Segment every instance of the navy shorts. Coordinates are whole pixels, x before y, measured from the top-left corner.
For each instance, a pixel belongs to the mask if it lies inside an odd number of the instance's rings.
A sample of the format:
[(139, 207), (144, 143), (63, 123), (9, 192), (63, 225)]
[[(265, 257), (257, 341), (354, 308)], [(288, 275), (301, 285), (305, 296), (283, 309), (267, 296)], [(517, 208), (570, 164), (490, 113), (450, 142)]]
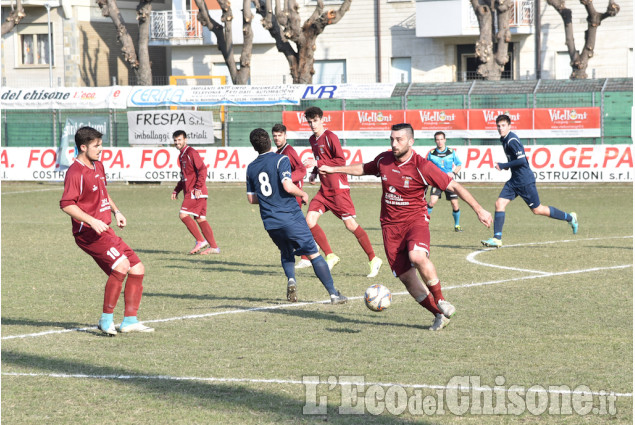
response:
[(303, 220), (293, 222), (287, 226), (281, 228), (268, 230), (269, 235), (281, 252), (281, 258), (290, 258), (301, 255), (311, 255), (317, 253), (319, 249), (305, 220)]
[(534, 183), (519, 187), (514, 187), (508, 181), (504, 186), (499, 196), (501, 198), (512, 200), (519, 196), (523, 199), (530, 209), (534, 209), (540, 206), (540, 201), (539, 197), (535, 183)]

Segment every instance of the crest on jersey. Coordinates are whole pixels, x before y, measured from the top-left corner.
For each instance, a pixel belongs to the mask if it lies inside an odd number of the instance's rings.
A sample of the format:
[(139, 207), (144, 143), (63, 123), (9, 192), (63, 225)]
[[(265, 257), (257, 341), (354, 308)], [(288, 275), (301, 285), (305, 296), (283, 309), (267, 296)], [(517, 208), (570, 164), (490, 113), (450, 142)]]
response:
[(410, 186), (410, 182), (412, 179), (412, 177), (406, 176), (403, 177), (404, 183), (404, 188), (409, 188)]

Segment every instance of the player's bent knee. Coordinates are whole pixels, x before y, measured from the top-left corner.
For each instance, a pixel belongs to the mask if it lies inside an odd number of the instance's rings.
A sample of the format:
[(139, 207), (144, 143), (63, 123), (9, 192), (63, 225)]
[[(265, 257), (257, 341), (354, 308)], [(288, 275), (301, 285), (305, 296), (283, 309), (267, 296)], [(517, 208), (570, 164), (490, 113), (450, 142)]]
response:
[(129, 268), (129, 273), (138, 275), (142, 275), (145, 274), (145, 268), (142, 262), (139, 263), (135, 264), (134, 266)]
[(113, 269), (121, 273), (126, 274), (130, 271), (130, 264), (129, 259), (125, 258), (116, 265)]

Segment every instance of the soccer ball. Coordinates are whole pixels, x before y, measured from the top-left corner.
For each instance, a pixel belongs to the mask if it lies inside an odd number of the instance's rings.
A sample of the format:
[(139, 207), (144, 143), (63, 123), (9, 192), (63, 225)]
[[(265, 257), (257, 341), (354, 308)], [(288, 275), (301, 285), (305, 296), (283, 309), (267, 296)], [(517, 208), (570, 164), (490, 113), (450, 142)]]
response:
[(365, 293), (364, 300), (366, 305), (370, 310), (375, 311), (381, 311), (386, 309), (391, 305), (392, 297), (390, 290), (386, 287), (380, 284), (374, 284), (367, 289)]

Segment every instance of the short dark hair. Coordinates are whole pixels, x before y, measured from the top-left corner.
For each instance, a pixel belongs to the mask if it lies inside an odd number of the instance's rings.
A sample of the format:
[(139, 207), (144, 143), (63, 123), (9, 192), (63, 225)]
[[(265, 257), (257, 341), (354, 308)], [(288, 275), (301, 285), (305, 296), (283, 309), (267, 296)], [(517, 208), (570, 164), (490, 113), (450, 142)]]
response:
[(253, 130), (250, 134), (250, 142), (256, 151), (260, 154), (267, 152), (271, 150), (271, 140), (268, 133), (262, 128), (258, 128)]
[(509, 116), (505, 114), (501, 114), (503, 115), (499, 115), (496, 119), (496, 124), (497, 124), (502, 121), (506, 121), (507, 123), (511, 125), (511, 120)]
[(185, 131), (183, 130), (177, 130), (173, 133), (172, 137), (173, 139), (179, 137), (179, 136), (183, 136), (186, 140), (187, 138), (187, 136)]
[(409, 136), (414, 139), (414, 131), (410, 123), (400, 123), (398, 124), (394, 124), (391, 128), (392, 131), (396, 131), (407, 130)]
[(272, 133), (275, 132), (286, 133), (287, 129), (285, 125), (278, 123), (279, 124), (275, 124), (272, 128)]
[(304, 114), (306, 119), (312, 119), (316, 117), (322, 118), (323, 116), (323, 111), (318, 107), (313, 106), (306, 109)]
[(97, 130), (91, 127), (86, 126), (78, 129), (75, 135), (75, 143), (78, 151), (82, 145), (88, 145), (91, 141), (102, 138), (103, 134)]
[(442, 131), (438, 131), (434, 133), (434, 138), (436, 141), (436, 137), (439, 135), (442, 135), (445, 140), (446, 138), (446, 136), (444, 132)]

